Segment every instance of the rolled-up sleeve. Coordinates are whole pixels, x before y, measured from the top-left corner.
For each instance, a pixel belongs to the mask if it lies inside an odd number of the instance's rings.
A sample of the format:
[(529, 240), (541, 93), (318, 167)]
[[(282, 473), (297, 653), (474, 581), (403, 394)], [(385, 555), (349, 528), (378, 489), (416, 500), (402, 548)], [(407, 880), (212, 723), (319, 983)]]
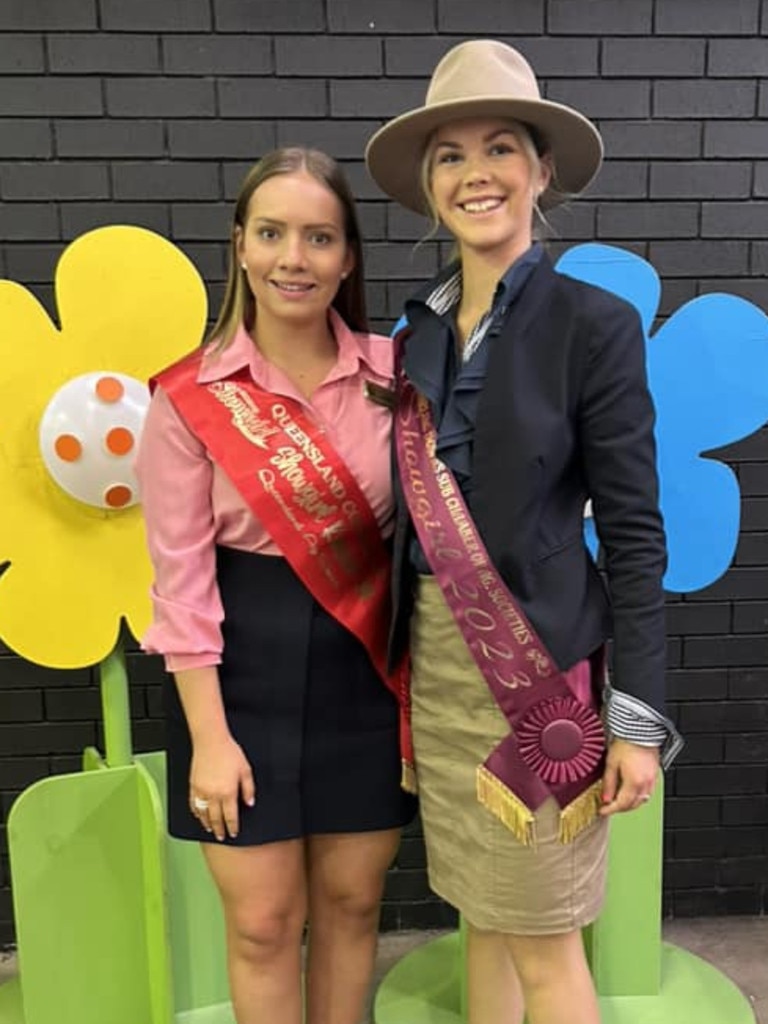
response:
[(223, 644), (221, 629), (223, 610), (216, 579), (215, 537), (216, 529), (212, 503), (213, 466), (204, 447), (191, 433), (163, 390), (158, 387), (152, 398), (144, 426), (135, 467), (139, 482), (148, 546), (155, 574), (152, 590), (153, 622), (142, 640), (142, 648), (149, 653), (162, 653), (168, 671), (173, 672), (220, 663)]

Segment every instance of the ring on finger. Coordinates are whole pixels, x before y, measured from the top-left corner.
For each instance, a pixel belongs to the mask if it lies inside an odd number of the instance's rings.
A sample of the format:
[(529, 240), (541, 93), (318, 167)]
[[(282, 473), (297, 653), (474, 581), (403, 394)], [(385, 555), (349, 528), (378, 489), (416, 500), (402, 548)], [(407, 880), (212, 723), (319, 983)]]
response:
[(652, 794), (650, 793), (644, 793), (639, 796), (639, 798), (642, 802), (646, 802), (650, 800)]
[(204, 812), (208, 810), (209, 806), (209, 801), (203, 798), (199, 797), (195, 797), (193, 800), (193, 806), (196, 811)]

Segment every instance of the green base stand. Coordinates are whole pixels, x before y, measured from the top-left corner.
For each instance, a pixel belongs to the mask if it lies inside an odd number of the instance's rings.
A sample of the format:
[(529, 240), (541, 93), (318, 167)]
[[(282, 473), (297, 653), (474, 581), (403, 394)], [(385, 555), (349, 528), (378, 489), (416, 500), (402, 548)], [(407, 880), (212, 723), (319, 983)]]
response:
[[(20, 980), (15, 978), (0, 985), (0, 1024), (27, 1024), (24, 1014)], [(177, 1013), (172, 1018), (174, 1024), (235, 1024), (230, 1003), (225, 1004)], [(63, 1018), (51, 1017), (51, 1024), (62, 1022)], [(69, 1024), (80, 1024), (80, 1021), (73, 1021)], [(52, 997), (55, 998), (55, 992), (51, 992)], [(141, 1021), (136, 1024), (145, 1024)]]
[(198, 845), (168, 838), (165, 825), (165, 759), (161, 752), (132, 756), (127, 674), (123, 650), (119, 645), (100, 666), (106, 755), (90, 747), (83, 754), (83, 772), (46, 778), (25, 791), (10, 811), (8, 829), (20, 976), (0, 987), (0, 1024), (234, 1024), (228, 994), (223, 916), (220, 902)]
[(0, 1024), (23, 1024), (24, 1018), (20, 983), (18, 978), (14, 978), (0, 985)]
[[(662, 978), (659, 994), (647, 996), (600, 996), (602, 1024), (754, 1024), (755, 1019), (748, 1001), (733, 983), (708, 963), (681, 948), (663, 944), (662, 949)], [(460, 938), (458, 932), (426, 944), (402, 959), (388, 974), (377, 994), (374, 1010), (375, 1024), (462, 1024), (466, 1019), (461, 1011)]]
[(173, 839), (167, 835), (165, 828), (165, 754), (156, 752), (136, 756), (137, 763), (148, 772), (154, 783), (162, 809), (158, 825), (163, 838), (163, 852), (167, 875), (167, 906), (173, 1000), (177, 1024), (231, 1024), (233, 1019), (228, 1006), (229, 994), (226, 961), (226, 937), (221, 903), (198, 844)]
[(157, 824), (163, 817), (153, 782), (140, 764), (48, 778), (25, 790), (13, 807), (7, 823), (25, 1024), (53, 1024), (56, 1020), (88, 1024), (166, 1024), (172, 1012), (162, 831)]
[(235, 1024), (231, 1003), (225, 1003), (219, 1005), (178, 1013), (175, 1018), (175, 1024)]
[(132, 764), (111, 768), (95, 749), (84, 752), (84, 772), (44, 779), (27, 790), (13, 806), (8, 825), (20, 976), (0, 986), (0, 1024), (197, 1024), (234, 1024), (228, 999), (223, 918), (219, 900), (198, 845), (172, 840), (165, 831), (163, 754), (139, 755)]
[[(663, 792), (661, 783), (649, 805), (612, 821), (604, 908), (599, 919), (584, 932), (585, 948), (601, 1006), (602, 1024), (754, 1024), (754, 1016), (748, 1000), (730, 980), (708, 963), (682, 949), (661, 943), (662, 806)], [(374, 1004), (374, 1024), (462, 1024), (466, 1021), (465, 932), (463, 921), (459, 932), (426, 944), (396, 963), (380, 985)]]
[(374, 1003), (374, 1021), (378, 1024), (462, 1024), (465, 1018), (463, 1010), (462, 946), (460, 933), (456, 932), (424, 944), (401, 959), (387, 974), (377, 992)]

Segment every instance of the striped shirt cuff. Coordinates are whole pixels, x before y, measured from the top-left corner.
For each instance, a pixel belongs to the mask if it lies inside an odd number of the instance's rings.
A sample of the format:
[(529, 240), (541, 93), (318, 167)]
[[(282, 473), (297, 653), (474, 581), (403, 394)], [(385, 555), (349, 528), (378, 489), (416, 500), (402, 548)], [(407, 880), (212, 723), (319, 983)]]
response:
[(606, 726), (611, 736), (643, 746), (660, 746), (660, 761), (662, 768), (667, 769), (672, 763), (684, 745), (684, 740), (671, 721), (646, 703), (624, 692), (615, 690), (608, 683), (604, 692)]

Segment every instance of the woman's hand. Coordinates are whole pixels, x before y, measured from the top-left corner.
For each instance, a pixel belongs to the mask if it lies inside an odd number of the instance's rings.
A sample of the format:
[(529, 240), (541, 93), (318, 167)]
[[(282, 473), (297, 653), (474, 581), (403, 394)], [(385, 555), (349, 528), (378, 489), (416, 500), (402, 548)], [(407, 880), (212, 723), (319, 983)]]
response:
[(601, 815), (605, 816), (638, 808), (649, 800), (655, 786), (659, 768), (659, 747), (638, 745), (622, 739), (614, 739), (609, 745), (603, 783)]
[(227, 835), (235, 839), (239, 830), (239, 818), (238, 801), (240, 794), (246, 806), (253, 806), (255, 799), (255, 785), (252, 769), (243, 751), (230, 734), (209, 738), (200, 738), (194, 742), (190, 773), (190, 809), (193, 815), (199, 819), (202, 825), (220, 841)]

